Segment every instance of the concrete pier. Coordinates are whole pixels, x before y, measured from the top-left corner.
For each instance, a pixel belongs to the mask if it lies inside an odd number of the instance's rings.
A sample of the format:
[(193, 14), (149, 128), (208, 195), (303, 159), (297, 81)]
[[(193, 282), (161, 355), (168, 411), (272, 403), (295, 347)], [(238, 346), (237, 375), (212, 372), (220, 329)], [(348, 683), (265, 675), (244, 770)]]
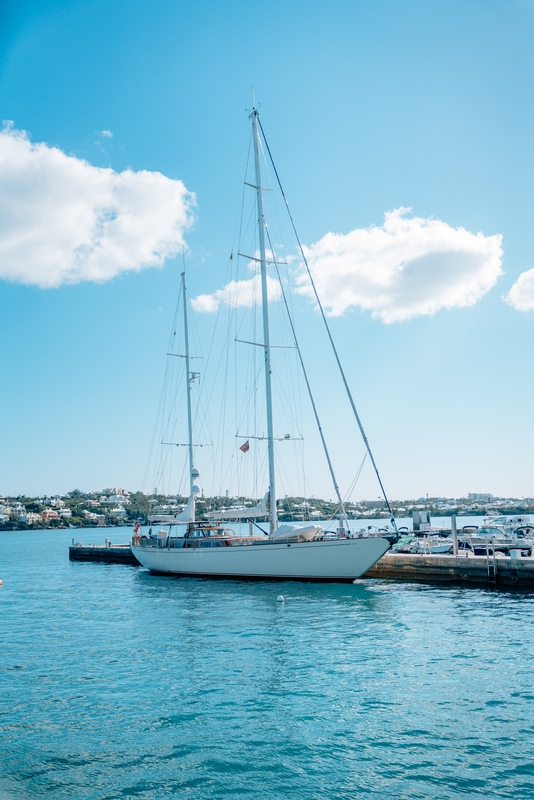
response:
[(519, 558), (484, 556), (464, 556), (424, 554), (399, 554), (387, 553), (366, 573), (365, 578), (383, 578), (424, 583), (434, 583), (499, 587), (534, 588), (534, 558)]
[(129, 544), (84, 545), (82, 544), (74, 544), (69, 547), (69, 559), (75, 561), (84, 561), (126, 564), (139, 566), (139, 563), (131, 552)]

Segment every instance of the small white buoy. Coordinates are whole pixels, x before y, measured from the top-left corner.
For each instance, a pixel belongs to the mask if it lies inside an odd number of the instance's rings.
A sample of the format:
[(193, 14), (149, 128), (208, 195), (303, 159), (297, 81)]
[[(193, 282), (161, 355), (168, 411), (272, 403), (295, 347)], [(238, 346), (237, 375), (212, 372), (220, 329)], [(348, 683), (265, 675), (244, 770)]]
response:
[(282, 595), (278, 595), (277, 597), (277, 601), (283, 603), (284, 601), (284, 597)]

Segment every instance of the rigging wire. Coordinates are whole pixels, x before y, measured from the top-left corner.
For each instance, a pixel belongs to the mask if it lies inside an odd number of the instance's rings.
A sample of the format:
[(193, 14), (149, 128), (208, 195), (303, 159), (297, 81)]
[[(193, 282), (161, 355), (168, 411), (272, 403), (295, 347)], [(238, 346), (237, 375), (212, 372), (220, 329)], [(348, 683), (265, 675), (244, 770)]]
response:
[[(217, 378), (222, 368), (223, 373), (222, 388), (222, 400), (218, 405), (220, 412), (215, 426), (217, 430), (216, 442), (222, 443), (223, 439), (228, 393), (228, 372), (230, 351), (229, 342), (231, 331), (231, 325), (227, 325), (223, 340), (222, 355), (219, 355), (217, 365), (210, 390), (205, 382), (206, 390), (199, 392), (199, 407), (201, 404), (201, 398), (207, 394), (205, 409), (201, 422), (200, 429), (207, 424), (211, 433), (211, 426), (207, 411), (212, 408), (212, 399), (218, 382)], [(217, 476), (221, 477), (224, 458), (222, 446), (217, 446), (210, 454), (208, 461), (211, 467), (212, 475), (212, 485), (214, 490), (217, 483)], [(215, 358), (214, 346), (215, 342), (219, 345), (218, 331), (224, 302), (218, 302), (216, 317), (205, 365), (205, 371), (208, 375), (212, 358)], [(244, 214), (245, 182), (241, 189), (241, 212), (236, 211), (236, 216), (234, 221), (233, 240), (235, 246), (236, 230), (239, 226), (238, 243), (241, 239)], [(234, 248), (233, 246), (227, 265), (224, 286), (237, 277), (236, 267), (238, 259), (234, 258)], [(250, 138), (245, 167), (245, 178), (248, 168), (252, 143)], [(219, 485), (219, 494), (222, 494), (222, 485)], [(213, 441), (212, 433), (209, 438)]]
[(155, 452), (157, 447), (156, 440), (159, 430), (162, 441), (166, 436), (170, 422), (170, 416), (172, 409), (167, 413), (167, 407), (170, 389), (173, 383), (174, 369), (173, 360), (168, 356), (174, 349), (178, 317), (181, 298), (181, 283), (173, 317), (173, 322), (167, 348), (167, 353), (164, 376), (157, 412), (142, 484), (142, 490), (145, 491), (151, 472), (153, 481), (150, 491), (159, 485), (163, 479), (164, 466), (169, 454), (162, 449), (159, 443), (159, 456)]
[[(280, 284), (283, 298), (300, 363), (307, 388), (316, 422), (328, 465), (334, 488), (346, 522), (350, 531), (349, 522), (339, 488), (321, 424), (308, 376), (302, 355), (293, 321), (286, 298), (286, 293), (283, 285), (281, 279), (277, 261), (273, 253), (273, 259)], [(270, 244), (270, 236), (266, 225), (267, 236)]]
[(351, 406), (359, 429), (374, 469), (386, 506), (391, 517), (391, 522), (395, 530), (397, 530), (396, 522), (373, 455), (366, 435), (354, 402), (351, 391), (342, 366), (325, 313), (316, 288), (315, 282), (312, 276), (294, 220), (273, 158), (259, 116), (258, 117), (259, 126), (277, 181), (280, 191), (284, 200), (301, 255), (316, 299), (341, 376)]
[(366, 450), (362, 460), (362, 461), (350, 486), (346, 493), (345, 497), (345, 501), (348, 502), (350, 501), (350, 498), (359, 479), (364, 466), (364, 464), (368, 454)]

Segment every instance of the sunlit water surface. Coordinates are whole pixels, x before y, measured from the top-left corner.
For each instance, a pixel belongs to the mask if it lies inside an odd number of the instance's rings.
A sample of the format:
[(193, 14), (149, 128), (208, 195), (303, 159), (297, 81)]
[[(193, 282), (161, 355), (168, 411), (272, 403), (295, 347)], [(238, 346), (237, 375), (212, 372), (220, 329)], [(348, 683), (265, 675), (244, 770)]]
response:
[[(15, 798), (287, 798), (534, 798), (534, 595), (368, 581), (352, 585), (212, 581), (166, 578), (129, 566), (68, 562), (70, 531), (0, 533), (0, 677), (0, 799)], [(102, 543), (107, 531), (76, 532), (76, 538)], [(112, 541), (125, 541), (130, 531), (118, 529), (109, 534)]]

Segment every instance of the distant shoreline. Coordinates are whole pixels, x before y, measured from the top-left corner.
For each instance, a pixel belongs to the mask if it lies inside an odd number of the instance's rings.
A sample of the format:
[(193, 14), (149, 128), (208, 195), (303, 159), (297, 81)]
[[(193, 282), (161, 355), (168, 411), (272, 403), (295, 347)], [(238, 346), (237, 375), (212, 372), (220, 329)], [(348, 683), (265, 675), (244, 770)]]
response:
[[(15, 522), (15, 521), (0, 525), (0, 533), (18, 531), (22, 532), (43, 531), (88, 530), (86, 529), (132, 528), (137, 520), (130, 520), (117, 523), (109, 521), (98, 525), (85, 520), (83, 524), (60, 524), (52, 526), (40, 524), (30, 525)], [(363, 524), (373, 521), (382, 520), (386, 522), (390, 519), (390, 515), (382, 511), (372, 517), (348, 516), (349, 522), (358, 522)], [(534, 514), (533, 510), (528, 507), (517, 507), (501, 511), (504, 516), (511, 516), (525, 514)], [(488, 517), (488, 512), (483, 510), (455, 514), (460, 520), (464, 517)], [(453, 515), (449, 512), (431, 512), (430, 516), (434, 518), (449, 518)], [(281, 514), (278, 518), (282, 521), (289, 521), (302, 522), (305, 520), (294, 520), (290, 514)], [(412, 515), (400, 514), (395, 519), (407, 519)], [(147, 521), (141, 521), (141, 525), (149, 525)], [(324, 523), (326, 520), (317, 520), (318, 523)]]

